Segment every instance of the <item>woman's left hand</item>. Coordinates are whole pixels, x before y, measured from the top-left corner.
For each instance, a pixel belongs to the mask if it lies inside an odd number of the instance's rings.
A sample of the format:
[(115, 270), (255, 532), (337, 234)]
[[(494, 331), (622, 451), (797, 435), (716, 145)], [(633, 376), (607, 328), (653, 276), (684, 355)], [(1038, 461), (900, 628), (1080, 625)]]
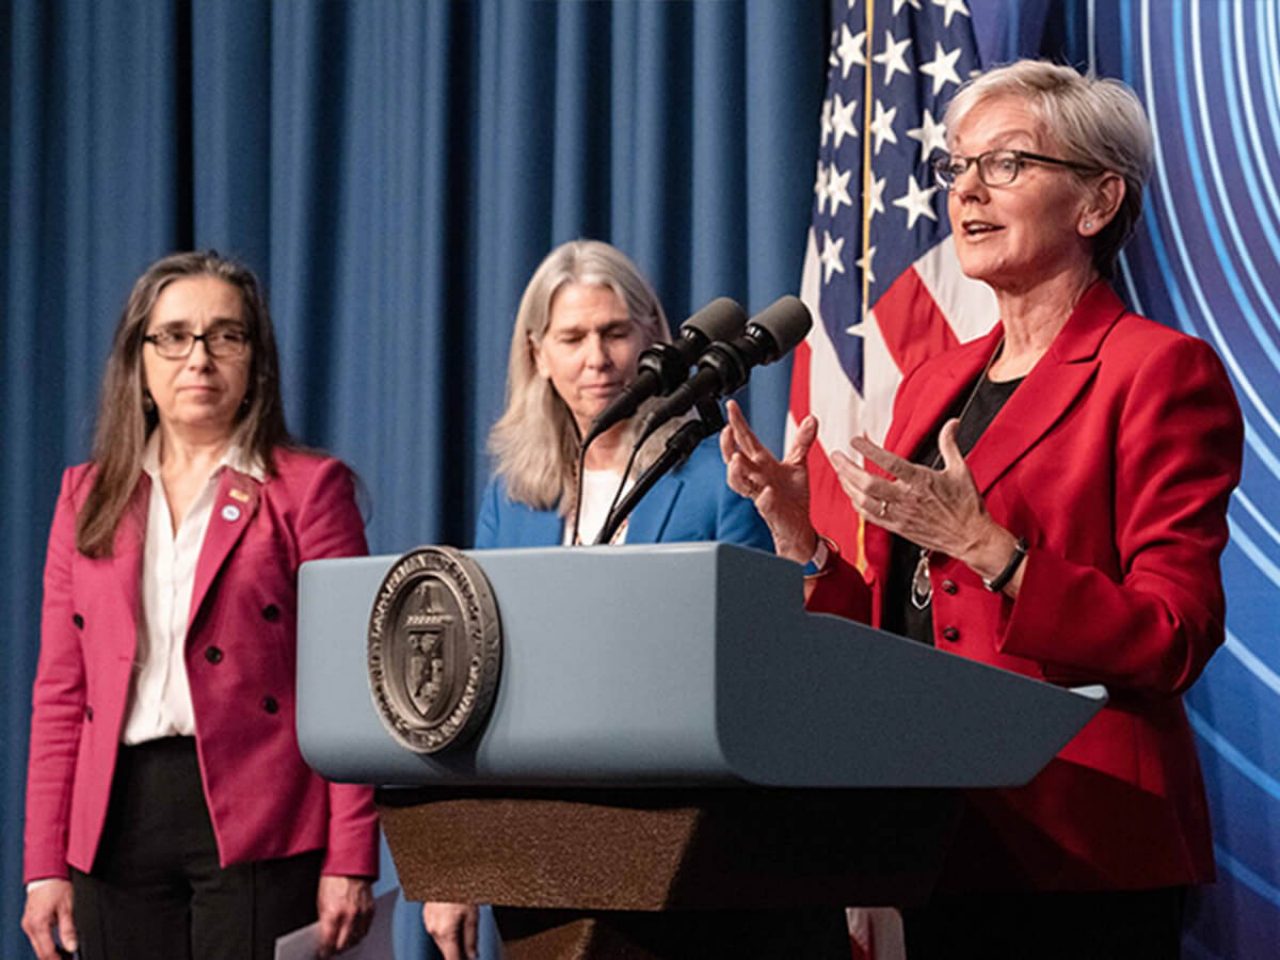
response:
[(373, 919), (374, 907), (370, 881), (364, 878), (332, 875), (321, 875), (317, 896), (317, 907), (319, 922), (319, 934), (318, 957), (326, 958), (357, 943), (365, 936)]
[(991, 519), (955, 440), (959, 422), (953, 418), (943, 425), (938, 442), (944, 465), (938, 470), (915, 464), (889, 452), (865, 437), (855, 437), (851, 442), (852, 448), (891, 476), (887, 478), (872, 474), (838, 451), (831, 458), (842, 487), (854, 507), (865, 519), (924, 548), (959, 559), (987, 577), (1002, 569), (1015, 538)]

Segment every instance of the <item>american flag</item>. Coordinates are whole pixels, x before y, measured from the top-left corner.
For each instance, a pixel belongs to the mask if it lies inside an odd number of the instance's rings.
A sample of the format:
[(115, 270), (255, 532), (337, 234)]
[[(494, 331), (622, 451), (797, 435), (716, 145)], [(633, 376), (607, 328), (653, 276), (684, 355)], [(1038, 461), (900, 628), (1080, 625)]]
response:
[(829, 450), (847, 450), (850, 437), (863, 431), (878, 442), (885, 436), (894, 394), (903, 374), (931, 355), (988, 331), (996, 319), (995, 300), (989, 289), (962, 276), (949, 237), (945, 194), (936, 187), (927, 160), (946, 148), (942, 118), (948, 99), (979, 66), (969, 6), (964, 0), (834, 0), (827, 86), (821, 114), (821, 141), (800, 297), (819, 321), (794, 356), (787, 438), (810, 411), (820, 419), (819, 435), (810, 457), (812, 507), (818, 529), (841, 545), (847, 555), (861, 557), (860, 527), (827, 460)]
[[(979, 66), (970, 13), (966, 0), (834, 0), (826, 95), (823, 104), (812, 223), (808, 238), (800, 295), (818, 320), (807, 340), (795, 351), (788, 421), (788, 439), (808, 412), (817, 415), (821, 427), (809, 461), (813, 515), (818, 529), (862, 561), (860, 526), (827, 459), (829, 450), (847, 450), (850, 436), (863, 432), (880, 442), (887, 431), (893, 397), (904, 373), (931, 355), (986, 332), (996, 320), (995, 300), (989, 289), (962, 276), (950, 241), (944, 193), (936, 187), (927, 160), (947, 147), (942, 119), (948, 99)], [(848, 915), (854, 960), (897, 960), (904, 955), (901, 926), (894, 910), (851, 908)]]

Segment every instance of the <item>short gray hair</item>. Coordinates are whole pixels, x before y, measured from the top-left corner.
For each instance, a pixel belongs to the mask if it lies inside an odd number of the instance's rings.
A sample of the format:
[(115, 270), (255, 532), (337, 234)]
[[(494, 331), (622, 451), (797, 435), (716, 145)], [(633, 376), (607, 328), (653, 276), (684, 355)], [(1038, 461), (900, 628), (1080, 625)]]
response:
[(605, 242), (575, 239), (556, 248), (538, 266), (527, 285), (518, 308), (510, 348), (505, 411), (489, 435), (489, 449), (495, 458), (495, 471), (506, 480), (508, 497), (539, 509), (560, 508), (563, 513), (576, 497), (575, 474), (580, 438), (572, 415), (551, 384), (538, 373), (532, 347), (541, 343), (549, 325), (552, 301), (561, 288), (574, 283), (610, 288), (626, 307), (629, 318), (648, 336), (648, 343), (672, 341), (666, 314), (652, 288), (629, 257)]
[(965, 83), (949, 103), (943, 120), (948, 131), (953, 131), (974, 107), (993, 98), (1010, 95), (1024, 98), (1067, 155), (1062, 158), (1115, 173), (1125, 180), (1125, 197), (1113, 220), (1094, 238), (1093, 263), (1104, 277), (1113, 277), (1118, 253), (1134, 231), (1142, 209), (1143, 192), (1153, 165), (1153, 137), (1143, 106), (1134, 91), (1121, 81), (1080, 73), (1071, 67), (1040, 60), (1021, 60), (991, 70)]

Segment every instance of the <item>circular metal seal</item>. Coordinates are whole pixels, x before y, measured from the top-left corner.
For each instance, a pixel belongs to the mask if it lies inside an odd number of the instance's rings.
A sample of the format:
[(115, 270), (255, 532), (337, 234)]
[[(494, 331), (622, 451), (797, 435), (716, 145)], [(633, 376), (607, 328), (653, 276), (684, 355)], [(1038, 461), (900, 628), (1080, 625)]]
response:
[(384, 725), (398, 743), (415, 752), (429, 754), (443, 752), (467, 740), (484, 726), (496, 692), (501, 662), (501, 628), (497, 607), (487, 579), (478, 565), (453, 547), (427, 546), (406, 553), (392, 567), (376, 593), (368, 628), (367, 666), (373, 700)]

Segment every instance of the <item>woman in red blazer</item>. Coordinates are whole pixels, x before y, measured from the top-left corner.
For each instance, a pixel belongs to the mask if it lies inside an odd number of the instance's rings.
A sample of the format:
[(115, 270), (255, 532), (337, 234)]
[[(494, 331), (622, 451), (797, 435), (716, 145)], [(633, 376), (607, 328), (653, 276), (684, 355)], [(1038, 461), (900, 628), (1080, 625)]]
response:
[(832, 457), (851, 506), (865, 519), (866, 569), (860, 572), (816, 533), (808, 517), (806, 459), (817, 425), (808, 419), (781, 463), (756, 441), (736, 407), (721, 441), (732, 487), (754, 498), (782, 554), (820, 569), (807, 585), (809, 609), (843, 613), (970, 658), (1057, 684), (1105, 683), (1111, 701), (1028, 787), (972, 794), (940, 888), (929, 906), (905, 913), (908, 957), (1135, 958), (1179, 956), (1182, 899), (1188, 885), (1212, 881), (1214, 869), (1204, 789), (1180, 694), (1195, 681), (1223, 637), (1224, 603), (1218, 560), (1227, 540), (1226, 509), (1241, 468), (1242, 420), (1224, 369), (1208, 345), (1128, 312), (1105, 281), (1141, 209), (1141, 191), (1152, 161), (1150, 135), (1138, 100), (1124, 86), (1045, 63), (1024, 62), (991, 71), (956, 94), (945, 119), (951, 153), (936, 162), (961, 267), (995, 290), (1002, 320), (990, 334), (924, 363), (902, 381), (883, 448), (863, 437), (850, 442), (864, 465), (836, 452)]
[(271, 958), (277, 936), (320, 916), (322, 955), (358, 941), (372, 916), (370, 882), (377, 872), (376, 821), (369, 789), (327, 783), (308, 769), (299, 752), (294, 725), (296, 570), (307, 559), (364, 554), (366, 547), (351, 474), (339, 461), (297, 448), (285, 433), (271, 320), (257, 281), (247, 269), (211, 253), (185, 253), (160, 259), (137, 281), (117, 329), (105, 379), (93, 461), (66, 471), (53, 522), (45, 571), (41, 650), (34, 690), (25, 841), (28, 895), (23, 924), (38, 958), (55, 958), (54, 937), (93, 958)]

